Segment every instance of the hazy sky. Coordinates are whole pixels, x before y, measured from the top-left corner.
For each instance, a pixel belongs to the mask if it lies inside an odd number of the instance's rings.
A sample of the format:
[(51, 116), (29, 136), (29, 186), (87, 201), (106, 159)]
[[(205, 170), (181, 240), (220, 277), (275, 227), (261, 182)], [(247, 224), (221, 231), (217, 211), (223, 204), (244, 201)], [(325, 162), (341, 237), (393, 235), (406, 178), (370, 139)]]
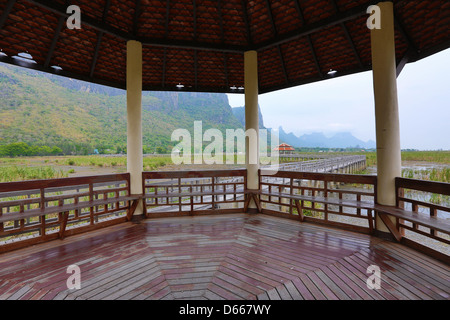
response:
[[(294, 133), (298, 135), (314, 132), (323, 132), (328, 135), (338, 132), (350, 132), (356, 137), (364, 141), (375, 140), (375, 126), (372, 72), (370, 71), (269, 93), (259, 95), (259, 102), (266, 127), (277, 128), (281, 125), (285, 131)], [(414, 63), (407, 64), (398, 78), (398, 91), (401, 137), (401, 147), (425, 150), (434, 149), (441, 149), (450, 150), (450, 48), (444, 51)], [(230, 105), (235, 107), (244, 105), (244, 94), (228, 94)]]

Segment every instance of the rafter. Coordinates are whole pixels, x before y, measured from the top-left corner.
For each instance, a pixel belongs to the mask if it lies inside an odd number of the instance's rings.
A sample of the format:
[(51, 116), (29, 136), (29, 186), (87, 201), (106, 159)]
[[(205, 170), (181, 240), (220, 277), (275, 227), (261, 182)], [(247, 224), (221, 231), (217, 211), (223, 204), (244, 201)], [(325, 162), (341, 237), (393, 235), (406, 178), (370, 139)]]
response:
[(242, 7), (242, 13), (246, 29), (246, 36), (249, 46), (251, 46), (253, 45), (253, 41), (252, 39), (250, 25), (248, 19), (248, 15), (246, 3), (248, 3), (244, 0), (241, 1)]
[(222, 9), (221, 0), (218, 0), (217, 8), (219, 17), (219, 22), (221, 38), (221, 43), (224, 43), (225, 41), (225, 37), (223, 23), (223, 18)]
[(166, 40), (168, 38), (169, 30), (169, 25), (170, 7), (170, 0), (166, 0), (166, 8), (165, 25), (165, 36)]
[(162, 82), (161, 87), (164, 88), (165, 86), (166, 70), (167, 54), (167, 50), (168, 49), (164, 48), (163, 54), (163, 58), (162, 75)]
[(2, 29), (4, 24), (6, 21), (8, 16), (14, 5), (16, 1), (17, 0), (9, 0), (7, 3), (5, 8), (0, 17), (0, 30)]
[(268, 13), (271, 26), (272, 32), (275, 38), (278, 34), (274, 20), (271, 7), (270, 0), (265, 0), (266, 6)]
[(60, 17), (56, 28), (54, 34), (50, 47), (47, 53), (46, 59), (44, 63), (44, 67), (48, 67), (50, 63), (52, 57), (60, 34), (65, 21), (66, 20), (62, 17)]
[(397, 14), (394, 8), (394, 23), (397, 28), (401, 34), (403, 38), (406, 42), (409, 48), (418, 53), (419, 52), (418, 48), (403, 25), (399, 20), (397, 17)]
[(198, 54), (196, 49), (194, 52), (194, 88), (197, 89), (198, 85)]
[(397, 78), (398, 78), (406, 64), (409, 62), (411, 51), (409, 50), (407, 51), (406, 51), (401, 60), (397, 63), (396, 70), (396, 74)]
[(281, 46), (279, 45), (277, 45), (277, 49), (279, 56), (280, 61), (282, 68), (286, 84), (287, 83), (289, 83), (289, 80), (287, 71), (284, 58), (282, 53)]
[(135, 5), (135, 10), (133, 18), (133, 21), (132, 32), (134, 36), (137, 36), (138, 32), (139, 24), (139, 18), (141, 14), (141, 0), (136, 0)]
[[(352, 49), (360, 67), (364, 66), (363, 65), (362, 61), (351, 36), (349, 32), (347, 27), (343, 21), (340, 25), (343, 30), (346, 37)], [(330, 0), (337, 15), (340, 12), (339, 8), (336, 2), (336, 0)]]
[[(339, 13), (317, 22), (309, 24), (306, 24), (303, 26), (285, 34), (275, 37), (255, 46), (254, 50), (261, 50), (266, 49), (275, 45), (282, 44), (289, 41), (298, 39), (306, 36), (325, 28), (339, 24), (359, 17), (365, 15), (367, 9), (369, 5), (377, 4), (380, 0), (370, 0), (363, 4), (357, 6), (344, 12)], [(296, 5), (296, 7), (300, 15), (301, 10), (299, 11), (300, 7)], [(303, 15), (300, 16), (303, 18)]]
[[(93, 58), (91, 65), (90, 72), (90, 77), (92, 78), (94, 74), (96, 65), (97, 63), (101, 42), (103, 37), (103, 33), (104, 32), (100, 31), (98, 33), (96, 45)], [(102, 18), (102, 22), (105, 22), (106, 20), (109, 9), (110, 8), (111, 0), (106, 0), (105, 5), (103, 12)]]
[(308, 44), (312, 53), (315, 64), (319, 74), (322, 79), (323, 77), (323, 73), (322, 73), (320, 65), (312, 42), (310, 34), (306, 36)]
[(229, 77), (227, 63), (227, 57), (226, 53), (223, 53), (224, 65), (224, 70), (226, 81), (226, 87), (229, 88), (230, 86), (229, 81)]
[(195, 41), (197, 38), (197, 7), (196, 0), (193, 0), (193, 22), (194, 36)]

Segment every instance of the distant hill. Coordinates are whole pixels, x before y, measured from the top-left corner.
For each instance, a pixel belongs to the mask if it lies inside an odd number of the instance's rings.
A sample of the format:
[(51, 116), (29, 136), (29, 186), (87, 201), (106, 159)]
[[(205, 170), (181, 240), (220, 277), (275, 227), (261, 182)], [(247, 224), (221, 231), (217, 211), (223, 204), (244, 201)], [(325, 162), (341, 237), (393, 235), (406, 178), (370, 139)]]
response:
[[(366, 142), (354, 137), (351, 133), (347, 132), (336, 133), (333, 137), (326, 137), (323, 133), (319, 132), (297, 136), (292, 133), (286, 133), (281, 125), (278, 129), (280, 143), (284, 142), (298, 148), (302, 147), (311, 148), (352, 148), (357, 147), (369, 149), (376, 148), (376, 144), (374, 141), (370, 140)], [(234, 107), (232, 109), (233, 113), (245, 128), (245, 107)], [(273, 129), (264, 127), (263, 116), (259, 107), (259, 125), (260, 129), (267, 128), (269, 131)]]
[(326, 137), (323, 133), (319, 132), (309, 134), (305, 134), (298, 137), (292, 133), (286, 133), (281, 126), (279, 128), (280, 140), (285, 142), (295, 147), (306, 147), (339, 148), (353, 148), (357, 147), (369, 149), (376, 148), (376, 143), (371, 140), (367, 141), (363, 141), (355, 137), (349, 132), (345, 132), (337, 133), (331, 137)]
[[(65, 154), (76, 153), (91, 153), (94, 149), (119, 151), (126, 149), (126, 91), (61, 77), (0, 63), (0, 145), (16, 142), (24, 142), (30, 145), (58, 146)], [(216, 128), (224, 132), (226, 128), (244, 128), (233, 114), (226, 94), (173, 92), (145, 92), (142, 97), (143, 115), (143, 143), (145, 152), (163, 151), (170, 152), (169, 147), (179, 143), (170, 141), (173, 130), (180, 128), (187, 129), (192, 132), (194, 121), (203, 120), (203, 129)]]
[[(245, 127), (245, 107), (243, 106), (241, 107), (233, 107), (232, 110), (233, 113), (238, 120), (239, 120), (243, 127)], [(264, 123), (264, 122), (260, 107), (258, 105), (259, 119), (259, 128), (261, 129), (265, 128)]]

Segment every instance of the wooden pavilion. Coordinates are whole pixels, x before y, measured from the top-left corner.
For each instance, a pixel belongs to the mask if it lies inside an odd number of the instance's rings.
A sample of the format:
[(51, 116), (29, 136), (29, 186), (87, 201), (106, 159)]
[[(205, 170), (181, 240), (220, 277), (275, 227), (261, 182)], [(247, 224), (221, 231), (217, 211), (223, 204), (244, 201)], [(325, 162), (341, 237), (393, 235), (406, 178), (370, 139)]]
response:
[[(449, 244), (448, 207), (408, 198), (403, 189), (450, 196), (450, 185), (401, 178), (401, 163), (396, 79), (405, 65), (427, 57), (450, 47), (450, 3), (446, 0), (397, 0), (393, 1), (345, 0), (97, 0), (0, 0), (0, 61), (6, 63), (127, 90), (128, 138), (128, 174), (7, 183), (0, 184), (0, 279), (0, 299), (148, 299), (167, 298), (252, 299), (450, 299), (449, 255), (425, 246), (426, 241), (436, 241), (447, 249)], [(377, 146), (378, 176), (367, 176), (283, 171), (270, 175), (248, 159), (260, 159), (247, 144), (246, 170), (170, 172), (143, 172), (141, 109), (141, 93), (146, 90), (241, 93), (245, 95), (246, 129), (258, 130), (258, 94), (370, 70), (373, 74)], [(84, 280), (82, 289), (69, 289), (66, 282), (68, 265), (79, 265)], [(369, 288), (367, 270), (371, 265), (379, 266), (382, 275), (381, 288)], [(344, 190), (334, 187), (342, 182), (367, 186), (365, 191)], [(79, 8), (81, 29), (70, 27)], [(360, 219), (363, 224), (354, 224), (340, 218)], [(409, 237), (409, 233), (417, 234), (422, 240)], [(307, 179), (315, 184), (302, 185)]]

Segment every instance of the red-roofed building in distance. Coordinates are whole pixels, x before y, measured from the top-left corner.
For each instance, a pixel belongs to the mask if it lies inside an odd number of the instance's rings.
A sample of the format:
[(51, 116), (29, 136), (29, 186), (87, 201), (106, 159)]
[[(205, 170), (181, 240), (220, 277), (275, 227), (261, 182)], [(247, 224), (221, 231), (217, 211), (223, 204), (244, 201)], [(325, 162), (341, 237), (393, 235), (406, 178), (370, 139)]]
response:
[(280, 151), (279, 152), (280, 155), (285, 154), (294, 154), (292, 153), (296, 150), (293, 147), (285, 143), (283, 143), (273, 149), (276, 151)]

